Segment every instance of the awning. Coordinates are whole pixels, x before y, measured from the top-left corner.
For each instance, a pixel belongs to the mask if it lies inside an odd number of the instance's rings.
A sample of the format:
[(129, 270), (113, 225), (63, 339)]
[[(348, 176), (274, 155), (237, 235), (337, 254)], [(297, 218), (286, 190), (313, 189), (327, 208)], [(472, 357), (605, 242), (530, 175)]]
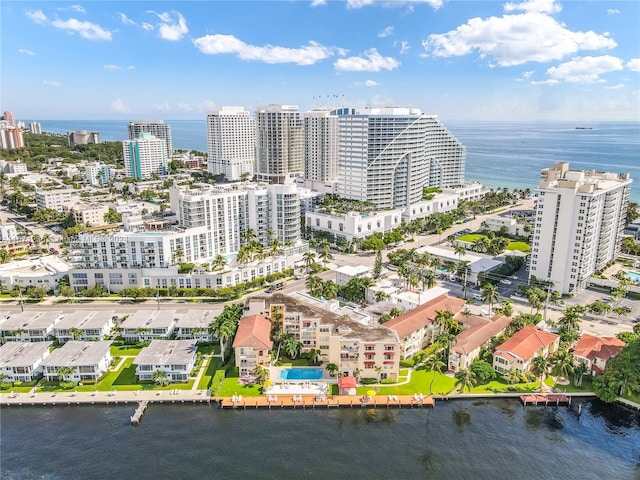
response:
[(393, 365), (396, 363), (393, 361), (384, 361), (383, 363), (386, 365)]

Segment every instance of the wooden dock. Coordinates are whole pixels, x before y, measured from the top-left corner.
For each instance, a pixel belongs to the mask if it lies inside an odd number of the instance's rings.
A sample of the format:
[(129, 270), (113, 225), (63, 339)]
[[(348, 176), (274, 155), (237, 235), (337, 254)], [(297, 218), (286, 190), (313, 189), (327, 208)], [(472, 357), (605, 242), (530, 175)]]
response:
[(275, 409), (279, 408), (300, 409), (331, 408), (406, 408), (434, 407), (435, 402), (432, 396), (407, 395), (389, 396), (382, 395), (369, 397), (357, 396), (325, 396), (303, 395), (266, 395), (268, 396), (248, 397), (239, 396), (229, 397), (215, 397), (211, 400), (220, 404), (221, 408), (246, 409)]
[(569, 405), (571, 402), (571, 397), (564, 394), (537, 394), (521, 395), (520, 398), (524, 405), (524, 406), (531, 405), (537, 406), (538, 405)]
[(134, 413), (130, 418), (131, 424), (133, 425), (137, 425), (139, 424), (144, 413), (147, 407), (149, 402), (145, 400), (140, 402), (139, 403)]

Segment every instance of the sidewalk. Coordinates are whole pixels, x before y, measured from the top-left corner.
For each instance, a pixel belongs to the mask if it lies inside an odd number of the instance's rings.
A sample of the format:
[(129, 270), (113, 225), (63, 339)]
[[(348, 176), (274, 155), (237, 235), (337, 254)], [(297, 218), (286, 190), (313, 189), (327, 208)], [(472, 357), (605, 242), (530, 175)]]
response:
[(60, 392), (18, 393), (0, 395), (0, 406), (45, 405), (104, 404), (133, 403), (147, 401), (151, 403), (183, 403), (187, 402), (200, 403), (210, 403), (206, 390), (177, 390), (144, 390), (103, 392), (105, 391), (91, 392)]

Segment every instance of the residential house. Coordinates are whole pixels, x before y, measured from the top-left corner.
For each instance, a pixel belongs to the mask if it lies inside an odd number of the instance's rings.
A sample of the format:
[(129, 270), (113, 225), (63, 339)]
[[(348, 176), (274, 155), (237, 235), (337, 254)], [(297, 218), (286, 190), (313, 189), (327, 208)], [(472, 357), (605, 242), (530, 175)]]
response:
[(348, 265), (345, 265), (336, 269), (335, 268), (336, 276), (336, 285), (344, 285), (348, 283), (351, 279), (356, 278), (360, 278), (369, 276), (371, 271), (370, 267), (363, 265), (352, 266)]
[(270, 352), (273, 347), (273, 343), (270, 338), (271, 328), (271, 321), (267, 317), (260, 315), (252, 315), (241, 319), (238, 326), (233, 345), (235, 353), (235, 362), (241, 377), (252, 375), (254, 370), (258, 365), (268, 368), (270, 361)]
[(103, 341), (89, 342), (72, 340), (68, 342), (60, 348), (54, 350), (42, 363), (45, 377), (49, 381), (61, 380), (58, 375), (58, 370), (62, 367), (67, 367), (72, 369), (74, 372), (65, 379), (68, 381), (78, 382), (83, 381), (97, 381), (102, 374), (106, 372), (112, 361), (112, 357), (110, 351), (111, 341)]
[(613, 337), (600, 337), (591, 335), (586, 333), (581, 335), (580, 339), (573, 348), (572, 352), (577, 362), (586, 364), (591, 374), (595, 376), (604, 373), (608, 360), (616, 356), (625, 345), (625, 343), (617, 338)]
[(385, 323), (384, 326), (394, 331), (401, 341), (402, 348), (401, 355), (402, 359), (406, 359), (411, 357), (425, 348), (428, 344), (432, 342), (437, 330), (434, 324), (435, 319), (438, 311), (449, 311), (455, 314), (467, 303), (462, 299), (446, 296), (448, 295), (441, 295), (426, 303), (395, 318)]
[(527, 325), (502, 344), (496, 348), (493, 358), (493, 366), (496, 371), (500, 373), (516, 370), (520, 372), (526, 372), (531, 369), (533, 358), (540, 356), (547, 357), (559, 349), (560, 336), (543, 330), (533, 325)]
[(18, 313), (12, 313), (6, 317), (0, 324), (0, 334), (5, 342), (10, 341), (44, 342), (48, 340), (53, 331), (54, 326), (64, 317), (62, 311), (25, 311)]
[(126, 342), (131, 343), (141, 342), (159, 339), (168, 339), (175, 327), (176, 321), (176, 310), (139, 310), (128, 317), (121, 323), (120, 327), (122, 331), (121, 335)]
[(222, 309), (212, 310), (202, 310), (190, 309), (185, 314), (178, 316), (175, 327), (177, 339), (194, 339), (199, 342), (211, 342), (213, 338), (210, 332), (209, 327), (214, 320), (222, 311)]
[(493, 337), (502, 333), (511, 322), (511, 318), (503, 316), (496, 315), (490, 318), (474, 315), (467, 315), (462, 312), (458, 312), (454, 318), (466, 327), (456, 338), (450, 350), (448, 361), (448, 370), (452, 372), (456, 372), (464, 369), (468, 369), (472, 362), (478, 358), (481, 350)]
[(70, 340), (94, 341), (103, 339), (106, 335), (109, 335), (112, 327), (115, 314), (114, 310), (96, 310), (94, 311), (77, 311), (65, 314), (63, 318), (56, 324), (53, 330), (53, 335), (60, 343), (64, 343)]
[(17, 341), (6, 343), (0, 347), (0, 374), (6, 375), (5, 382), (28, 382), (33, 380), (42, 373), (42, 361), (49, 356), (50, 350), (51, 342), (22, 342)]
[(177, 382), (188, 382), (190, 374), (195, 365), (197, 351), (195, 340), (152, 340), (149, 346), (143, 348), (137, 356), (134, 362), (136, 369), (136, 374), (140, 381), (146, 381), (153, 380), (153, 374), (158, 371), (165, 372), (167, 381), (172, 383)]

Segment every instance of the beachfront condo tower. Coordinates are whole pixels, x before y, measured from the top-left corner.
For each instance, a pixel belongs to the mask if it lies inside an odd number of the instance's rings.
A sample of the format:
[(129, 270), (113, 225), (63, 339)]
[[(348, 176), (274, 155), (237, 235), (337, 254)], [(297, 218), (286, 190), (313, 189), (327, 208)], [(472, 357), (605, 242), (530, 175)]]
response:
[(339, 123), (338, 110), (331, 108), (320, 108), (304, 112), (304, 130), (305, 134), (304, 151), (304, 159), (305, 179), (322, 182), (335, 182), (338, 178), (338, 134)]
[(149, 133), (158, 138), (164, 140), (166, 153), (169, 159), (170, 159), (173, 153), (173, 148), (171, 131), (171, 127), (162, 120), (152, 120), (148, 121), (133, 121), (128, 124), (128, 136), (129, 140), (133, 140), (139, 137), (141, 133)]
[(130, 140), (123, 141), (123, 153), (125, 173), (126, 176), (137, 180), (151, 178), (153, 174), (162, 175), (166, 174), (166, 167), (168, 159), (166, 149), (166, 141), (156, 137), (149, 133), (142, 132), (138, 138)]
[(295, 181), (295, 177), (304, 175), (304, 129), (302, 117), (296, 105), (270, 105), (257, 108), (255, 116), (256, 120), (256, 152), (257, 180), (274, 184), (282, 184)]
[(384, 107), (349, 111), (339, 116), (339, 155), (338, 176), (340, 180), (338, 191), (342, 197), (373, 203), (380, 208), (396, 208), (405, 207), (421, 201), (424, 187), (433, 186), (441, 188), (463, 184), (466, 153), (465, 147), (442, 125), (436, 116), (424, 114), (418, 109), (410, 108)]
[(255, 171), (255, 144), (256, 134), (255, 121), (242, 106), (223, 106), (210, 112), (207, 116), (208, 172), (214, 175), (224, 175), (227, 180), (232, 181), (240, 180), (244, 174), (249, 180), (253, 178)]
[(569, 170), (569, 163), (559, 162), (552, 167), (541, 170), (536, 208), (535, 228), (533, 233), (530, 269), (530, 277), (553, 282), (552, 289), (564, 294), (580, 291), (588, 286), (588, 277), (601, 270), (619, 255), (630, 189), (631, 181), (627, 173), (618, 174), (605, 172)]

